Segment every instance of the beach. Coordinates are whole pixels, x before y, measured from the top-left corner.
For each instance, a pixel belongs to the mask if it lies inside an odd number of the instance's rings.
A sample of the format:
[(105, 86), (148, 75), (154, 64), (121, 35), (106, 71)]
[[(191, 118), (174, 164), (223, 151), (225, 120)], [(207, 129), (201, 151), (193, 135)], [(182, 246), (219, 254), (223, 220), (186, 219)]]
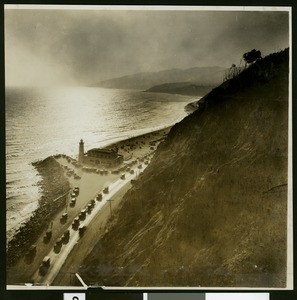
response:
[[(38, 222), (34, 222), (34, 231), (27, 229), (32, 227), (32, 218), (22, 227), (23, 229), (13, 238), (8, 247), (7, 284), (12, 284), (32, 282), (32, 277), (41, 264), (42, 260), (53, 247), (57, 239), (62, 236), (65, 231), (71, 224), (73, 220), (88, 203), (91, 199), (95, 199), (96, 195), (105, 188), (109, 186), (123, 175), (128, 172), (129, 168), (138, 166), (140, 171), (142, 165), (148, 164), (160, 142), (165, 138), (169, 131), (170, 127), (164, 129), (137, 136), (108, 145), (107, 148), (117, 148), (119, 154), (123, 155), (124, 161), (120, 166), (109, 168), (97, 166), (97, 168), (79, 167), (75, 158), (62, 154), (49, 157), (40, 163), (44, 168), (37, 168), (42, 174), (42, 182), (41, 184), (43, 191), (38, 207), (34, 215), (38, 215)], [(74, 248), (75, 255), (69, 254), (73, 269), (74, 260), (77, 267), (87, 254), (91, 251), (93, 246), (97, 241), (99, 232), (104, 232), (104, 228), (111, 216), (111, 207), (105, 205), (102, 210), (102, 215), (95, 218), (93, 230), (89, 230), (85, 237), (89, 241), (83, 246), (84, 252), (78, 251), (79, 247)], [(120, 204), (120, 199), (130, 187), (132, 184), (128, 184), (113, 197), (112, 209), (115, 210)], [(70, 198), (69, 194), (75, 186), (79, 187), (80, 191), (74, 207), (69, 206)], [(36, 245), (36, 254), (30, 259), (25, 255), (32, 244)], [(51, 238), (46, 242), (44, 238), (47, 230), (51, 230), (52, 234)], [(61, 215), (67, 211), (68, 217), (66, 222), (61, 223)], [(59, 275), (63, 283), (65, 280), (61, 274), (65, 274), (64, 266)], [(50, 180), (57, 175), (58, 171), (60, 177), (54, 181)], [(53, 164), (56, 171), (53, 173)], [(60, 284), (58, 279), (55, 283)], [(66, 276), (68, 281), (70, 277)], [(71, 284), (70, 281), (65, 284)]]

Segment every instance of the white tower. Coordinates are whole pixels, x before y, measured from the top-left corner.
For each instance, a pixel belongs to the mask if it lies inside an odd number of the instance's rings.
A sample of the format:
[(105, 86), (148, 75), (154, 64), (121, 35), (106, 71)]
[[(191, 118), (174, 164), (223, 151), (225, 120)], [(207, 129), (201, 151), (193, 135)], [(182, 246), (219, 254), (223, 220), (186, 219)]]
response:
[(82, 139), (81, 138), (79, 145), (79, 152), (78, 161), (79, 163), (83, 163), (84, 153), (84, 143)]

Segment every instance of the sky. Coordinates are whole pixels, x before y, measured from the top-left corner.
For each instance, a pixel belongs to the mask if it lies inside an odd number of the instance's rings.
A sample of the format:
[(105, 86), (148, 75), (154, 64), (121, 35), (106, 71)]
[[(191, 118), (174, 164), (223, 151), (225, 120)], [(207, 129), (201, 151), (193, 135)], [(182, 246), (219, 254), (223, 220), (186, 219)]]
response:
[(202, 66), (215, 66), (230, 67), (233, 63), (238, 65), (244, 53), (253, 49), (260, 50), (264, 56), (283, 49), (289, 46), (289, 23), (288, 12), (266, 11), (248, 11), (154, 10), (143, 9), (135, 10), (95, 9), (24, 9), (12, 9), (6, 6), (5, 13), (5, 80), (7, 86), (24, 85), (32, 86), (37, 85), (87, 85), (111, 78), (143, 72), (151, 72), (177, 68), (183, 69)]

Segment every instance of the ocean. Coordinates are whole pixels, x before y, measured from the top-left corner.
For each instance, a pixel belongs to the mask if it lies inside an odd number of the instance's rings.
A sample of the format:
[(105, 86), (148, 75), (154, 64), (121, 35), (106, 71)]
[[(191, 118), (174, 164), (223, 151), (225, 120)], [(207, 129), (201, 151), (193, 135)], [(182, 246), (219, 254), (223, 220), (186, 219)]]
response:
[(6, 208), (7, 242), (11, 239), (21, 224), (28, 220), (37, 207), (40, 194), (38, 183), (41, 179), (31, 162), (44, 159), (51, 155), (62, 153), (77, 158), (78, 152), (78, 144), (81, 138), (85, 141), (85, 150), (95, 147), (102, 147), (116, 141), (166, 127), (179, 121), (187, 115), (184, 109), (185, 104), (198, 100), (199, 97), (153, 93), (131, 90), (106, 89), (90, 87), (32, 88), (22, 87), (14, 88), (10, 87), (5, 90), (6, 142)]

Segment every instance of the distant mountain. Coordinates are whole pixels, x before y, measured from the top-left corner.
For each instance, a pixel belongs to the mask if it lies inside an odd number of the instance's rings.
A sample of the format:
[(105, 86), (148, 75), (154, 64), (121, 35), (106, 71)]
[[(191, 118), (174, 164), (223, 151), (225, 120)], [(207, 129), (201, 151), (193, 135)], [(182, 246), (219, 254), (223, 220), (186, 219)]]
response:
[(222, 82), (223, 78), (226, 68), (220, 67), (194, 67), (196, 68), (184, 69), (176, 69), (166, 70), (158, 72), (153, 72), (139, 73), (111, 79), (92, 84), (92, 86), (95, 86), (107, 88), (130, 89), (136, 89), (145, 90), (157, 85), (168, 83), (183, 82), (187, 82), (195, 84), (201, 86), (212, 86), (220, 84)]
[(146, 91), (146, 92), (150, 92), (167, 93), (174, 94), (200, 96), (204, 96), (214, 88), (214, 86), (202, 86), (187, 82), (179, 82), (175, 83), (167, 83), (160, 85), (155, 86), (147, 90)]
[(183, 287), (286, 287), (287, 237), (288, 126), (288, 69), (289, 54), (288, 50), (268, 56), (251, 65), (236, 77), (214, 89), (198, 103), (198, 109), (178, 123), (173, 126), (164, 142), (160, 144), (150, 164), (134, 183), (132, 188), (123, 197), (121, 207), (109, 224), (106, 232), (86, 259), (78, 272), (88, 284), (111, 286), (162, 287), (166, 286)]

